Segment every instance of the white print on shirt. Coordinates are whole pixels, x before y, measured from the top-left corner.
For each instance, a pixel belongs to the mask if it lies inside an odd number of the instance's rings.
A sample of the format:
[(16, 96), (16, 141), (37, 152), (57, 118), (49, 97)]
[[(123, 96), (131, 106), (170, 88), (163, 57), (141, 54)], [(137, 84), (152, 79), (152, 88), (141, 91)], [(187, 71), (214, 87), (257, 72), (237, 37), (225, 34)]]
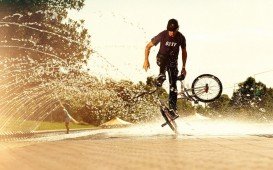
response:
[(164, 44), (167, 46), (171, 46), (175, 47), (177, 43), (173, 42), (170, 42), (168, 41)]

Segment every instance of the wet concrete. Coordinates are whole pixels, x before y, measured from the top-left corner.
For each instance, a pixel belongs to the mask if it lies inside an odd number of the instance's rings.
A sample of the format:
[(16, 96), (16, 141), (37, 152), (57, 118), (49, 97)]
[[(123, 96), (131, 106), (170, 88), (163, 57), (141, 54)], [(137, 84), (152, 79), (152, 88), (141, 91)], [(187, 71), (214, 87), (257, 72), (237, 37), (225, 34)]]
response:
[(118, 129), (104, 129), (78, 132), (74, 132), (70, 134), (58, 133), (54, 133), (27, 139), (9, 142), (4, 142), (0, 143), (0, 169), (27, 169), (91, 169), (173, 169), (271, 169), (273, 162), (273, 143), (271, 134), (235, 134), (225, 133), (221, 135), (216, 133), (206, 134), (190, 132), (185, 127), (185, 132), (175, 136), (169, 128), (158, 128), (154, 124)]

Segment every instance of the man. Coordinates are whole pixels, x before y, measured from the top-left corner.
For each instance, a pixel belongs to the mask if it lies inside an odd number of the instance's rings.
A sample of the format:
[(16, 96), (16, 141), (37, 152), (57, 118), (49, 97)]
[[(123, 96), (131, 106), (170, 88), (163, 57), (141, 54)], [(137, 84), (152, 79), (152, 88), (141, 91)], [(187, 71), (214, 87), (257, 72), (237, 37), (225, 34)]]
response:
[(147, 71), (150, 67), (149, 59), (149, 55), (151, 47), (156, 46), (160, 42), (160, 47), (159, 51), (157, 55), (157, 64), (159, 67), (159, 75), (157, 78), (156, 85), (161, 86), (164, 81), (165, 81), (166, 77), (165, 73), (168, 72), (169, 82), (170, 86), (169, 97), (169, 107), (174, 119), (178, 117), (177, 110), (177, 87), (176, 83), (178, 74), (178, 62), (179, 46), (182, 50), (182, 66), (181, 75), (186, 76), (186, 63), (187, 57), (186, 44), (186, 40), (183, 34), (178, 31), (179, 27), (177, 19), (169, 19), (167, 26), (167, 30), (163, 31), (153, 38), (151, 40), (147, 45), (145, 51), (145, 58), (143, 68)]
[(60, 105), (63, 110), (64, 114), (64, 120), (66, 129), (66, 133), (69, 134), (69, 125), (71, 118), (68, 112), (62, 103), (61, 101), (60, 104)]

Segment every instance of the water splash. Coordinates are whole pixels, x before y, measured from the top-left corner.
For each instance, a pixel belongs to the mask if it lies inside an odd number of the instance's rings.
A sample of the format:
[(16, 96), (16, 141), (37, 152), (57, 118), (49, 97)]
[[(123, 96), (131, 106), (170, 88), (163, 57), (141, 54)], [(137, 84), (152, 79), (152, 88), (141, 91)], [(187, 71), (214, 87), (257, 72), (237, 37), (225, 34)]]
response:
[[(69, 45), (74, 44), (83, 44), (101, 60), (102, 66), (97, 64), (101, 72), (105, 71), (106, 75), (99, 76), (99, 72), (85, 65), (80, 61), (73, 64), (69, 61), (80, 54), (73, 52), (62, 54), (58, 52), (55, 48), (47, 44), (39, 45), (34, 35), (30, 35), (26, 37), (20, 34), (16, 34), (8, 38), (4, 35), (0, 41), (0, 49), (19, 52), (14, 56), (10, 56), (0, 55), (0, 134), (12, 132), (31, 132), (36, 130), (41, 122), (56, 112), (60, 109), (59, 103), (59, 99), (69, 104), (72, 109), (73, 115), (77, 117), (76, 113), (79, 114), (86, 114), (85, 112), (92, 111), (92, 115), (97, 120), (105, 121), (111, 119), (113, 115), (137, 121), (149, 118), (150, 119), (154, 118), (157, 107), (151, 103), (151, 99), (145, 99), (132, 100), (134, 96), (143, 91), (144, 85), (135, 85), (128, 81), (122, 81), (118, 82), (104, 77), (110, 72), (120, 73), (123, 77), (128, 77), (98, 52), (91, 49), (86, 41), (82, 41), (74, 40), (68, 36), (63, 36), (66, 31), (45, 23), (29, 22), (22, 22), (21, 20), (25, 15), (17, 13), (0, 19), (0, 30), (11, 29), (17, 30), (22, 29), (29, 29), (33, 31), (44, 35), (48, 41), (53, 39), (54, 36), (64, 40), (63, 42)], [(38, 11), (36, 13), (45, 13), (49, 11)], [(97, 62), (90, 60), (95, 67)], [(34, 13), (27, 13), (28, 17)], [(9, 20), (17, 20), (16, 22)], [(65, 55), (67, 59), (63, 59)], [(43, 28), (49, 28), (48, 30)]]
[(239, 138), (253, 136), (272, 137), (273, 132), (273, 128), (272, 123), (257, 123), (241, 121), (227, 120), (213, 120), (197, 114), (182, 118), (178, 118), (176, 121), (178, 128), (179, 134), (175, 135), (171, 129), (166, 126), (162, 128), (161, 125), (164, 121), (162, 117), (153, 122), (135, 125), (128, 127), (124, 128), (104, 129), (92, 130), (80, 131), (72, 132), (71, 134), (67, 135), (59, 133), (53, 133), (45, 134), (29, 139), (24, 140), (26, 141), (37, 142), (58, 141), (58, 140), (73, 139), (95, 139), (128, 138), (132, 139), (141, 138), (170, 138), (180, 140), (191, 139), (214, 138)]

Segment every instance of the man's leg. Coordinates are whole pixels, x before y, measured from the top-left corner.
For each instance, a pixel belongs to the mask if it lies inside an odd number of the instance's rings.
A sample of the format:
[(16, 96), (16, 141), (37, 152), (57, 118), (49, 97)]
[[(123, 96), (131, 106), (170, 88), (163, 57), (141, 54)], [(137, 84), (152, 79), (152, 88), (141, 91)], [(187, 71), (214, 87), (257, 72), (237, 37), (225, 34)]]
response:
[(165, 56), (158, 54), (157, 57), (157, 64), (159, 67), (159, 74), (157, 78), (156, 79), (156, 85), (160, 87), (161, 87), (163, 83), (166, 79), (166, 74), (165, 76), (166, 70), (166, 58), (163, 57)]
[(177, 83), (176, 83), (177, 81), (178, 71), (177, 67), (170, 67), (168, 68), (169, 82), (170, 86), (169, 97), (169, 107), (171, 112), (170, 113), (174, 116), (172, 117), (176, 118), (178, 117), (177, 110)]
[(66, 129), (66, 133), (69, 134), (69, 123), (67, 122), (65, 122)]

